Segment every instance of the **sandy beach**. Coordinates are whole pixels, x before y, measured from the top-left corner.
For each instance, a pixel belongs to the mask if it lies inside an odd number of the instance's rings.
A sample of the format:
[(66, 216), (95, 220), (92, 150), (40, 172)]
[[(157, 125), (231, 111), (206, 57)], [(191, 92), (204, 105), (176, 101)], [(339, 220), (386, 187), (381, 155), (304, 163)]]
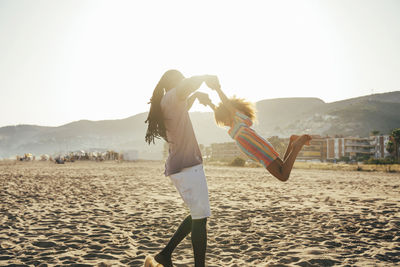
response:
[[(294, 169), (288, 182), (284, 183), (278, 181), (261, 168), (243, 168), (205, 165), (209, 188), (212, 214), (208, 222), (208, 233), (207, 266), (394, 266), (400, 263), (400, 173), (331, 171)], [(0, 266), (6, 266), (11, 264), (37, 266), (73, 265), (78, 266), (142, 266), (145, 256), (157, 252), (166, 243), (188, 211), (168, 178), (163, 177), (163, 162), (102, 162), (79, 162), (57, 165), (51, 162), (0, 163)], [(175, 266), (193, 266), (193, 259), (189, 236), (172, 255)]]

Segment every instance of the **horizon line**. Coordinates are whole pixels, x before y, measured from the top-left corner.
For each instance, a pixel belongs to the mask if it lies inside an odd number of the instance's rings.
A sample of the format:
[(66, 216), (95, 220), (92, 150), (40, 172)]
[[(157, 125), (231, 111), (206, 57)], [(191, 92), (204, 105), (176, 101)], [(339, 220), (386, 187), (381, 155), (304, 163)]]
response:
[[(148, 111), (143, 111), (138, 113), (131, 115), (127, 117), (114, 119), (104, 119), (96, 120), (84, 119), (80, 119), (72, 121), (59, 125), (48, 125), (30, 124), (28, 123), (12, 124), (5, 125), (1, 126), (0, 124), (0, 129), (3, 128), (7, 127), (30, 126), (45, 127), (54, 128), (61, 127), (69, 124), (83, 121), (94, 122), (115, 121), (120, 120), (124, 120), (144, 113), (148, 113)], [(397, 90), (388, 92), (380, 93), (373, 93), (345, 99), (338, 100), (330, 102), (326, 102), (322, 99), (318, 97), (284, 97), (272, 98), (262, 99), (255, 102), (253, 103), (257, 103), (263, 101), (269, 100), (290, 99), (301, 99), (299, 98), (306, 99), (306, 98), (313, 99), (317, 99), (321, 100), (324, 104), (329, 104), (333, 103), (338, 102), (365, 97), (376, 95), (380, 95), (394, 93), (400, 93), (400, 90)], [(192, 111), (188, 113), (212, 113), (212, 111)]]

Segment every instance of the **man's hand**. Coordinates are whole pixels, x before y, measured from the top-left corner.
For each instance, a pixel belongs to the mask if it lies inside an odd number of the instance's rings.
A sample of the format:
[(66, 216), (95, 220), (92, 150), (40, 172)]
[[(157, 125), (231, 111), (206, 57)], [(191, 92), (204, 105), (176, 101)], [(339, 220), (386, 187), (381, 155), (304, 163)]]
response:
[(200, 92), (196, 92), (197, 100), (198, 98), (199, 102), (205, 106), (210, 105), (212, 104), (211, 100), (208, 95), (208, 94)]
[(219, 81), (217, 76), (213, 75), (207, 75), (205, 82), (207, 86), (213, 90), (216, 90), (221, 88)]

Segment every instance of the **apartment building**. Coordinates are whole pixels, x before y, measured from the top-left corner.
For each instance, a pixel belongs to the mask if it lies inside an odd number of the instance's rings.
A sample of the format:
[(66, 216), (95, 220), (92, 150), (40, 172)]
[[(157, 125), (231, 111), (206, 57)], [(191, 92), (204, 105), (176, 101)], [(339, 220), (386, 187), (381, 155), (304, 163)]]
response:
[(345, 149), (345, 156), (347, 156), (351, 158), (364, 157), (368, 157), (368, 158), (374, 155), (375, 153), (375, 145), (372, 144), (373, 138), (369, 137), (365, 138), (349, 137), (344, 139), (345, 141), (344, 145)]
[(372, 144), (375, 146), (375, 150), (374, 157), (377, 158), (384, 158), (390, 156), (390, 153), (386, 150), (387, 144), (390, 140), (390, 136), (388, 135), (381, 135), (379, 136), (373, 136), (373, 139), (371, 143)]
[(297, 160), (314, 160), (325, 161), (327, 157), (327, 139), (318, 135), (312, 135), (312, 139), (309, 146), (304, 146), (298, 155)]
[(326, 139), (327, 147), (327, 160), (339, 159), (342, 157), (356, 158), (361, 157), (365, 157), (384, 158), (390, 155), (386, 150), (386, 146), (389, 139), (389, 135), (383, 135), (381, 136), (374, 136), (362, 138), (358, 137), (329, 138)]

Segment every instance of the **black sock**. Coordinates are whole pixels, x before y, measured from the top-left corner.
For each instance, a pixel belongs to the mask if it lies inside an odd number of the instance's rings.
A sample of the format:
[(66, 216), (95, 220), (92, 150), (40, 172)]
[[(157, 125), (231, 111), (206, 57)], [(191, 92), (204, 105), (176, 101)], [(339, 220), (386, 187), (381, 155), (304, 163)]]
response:
[(202, 219), (192, 220), (192, 232), (191, 236), (193, 249), (194, 253), (195, 263), (195, 267), (201, 267), (205, 266), (205, 258), (207, 243), (207, 232), (206, 228), (207, 222), (207, 218)]
[(160, 253), (166, 256), (171, 257), (172, 253), (174, 250), (183, 239), (191, 232), (192, 228), (192, 219), (190, 215), (183, 220), (183, 221), (178, 228), (166, 246)]

